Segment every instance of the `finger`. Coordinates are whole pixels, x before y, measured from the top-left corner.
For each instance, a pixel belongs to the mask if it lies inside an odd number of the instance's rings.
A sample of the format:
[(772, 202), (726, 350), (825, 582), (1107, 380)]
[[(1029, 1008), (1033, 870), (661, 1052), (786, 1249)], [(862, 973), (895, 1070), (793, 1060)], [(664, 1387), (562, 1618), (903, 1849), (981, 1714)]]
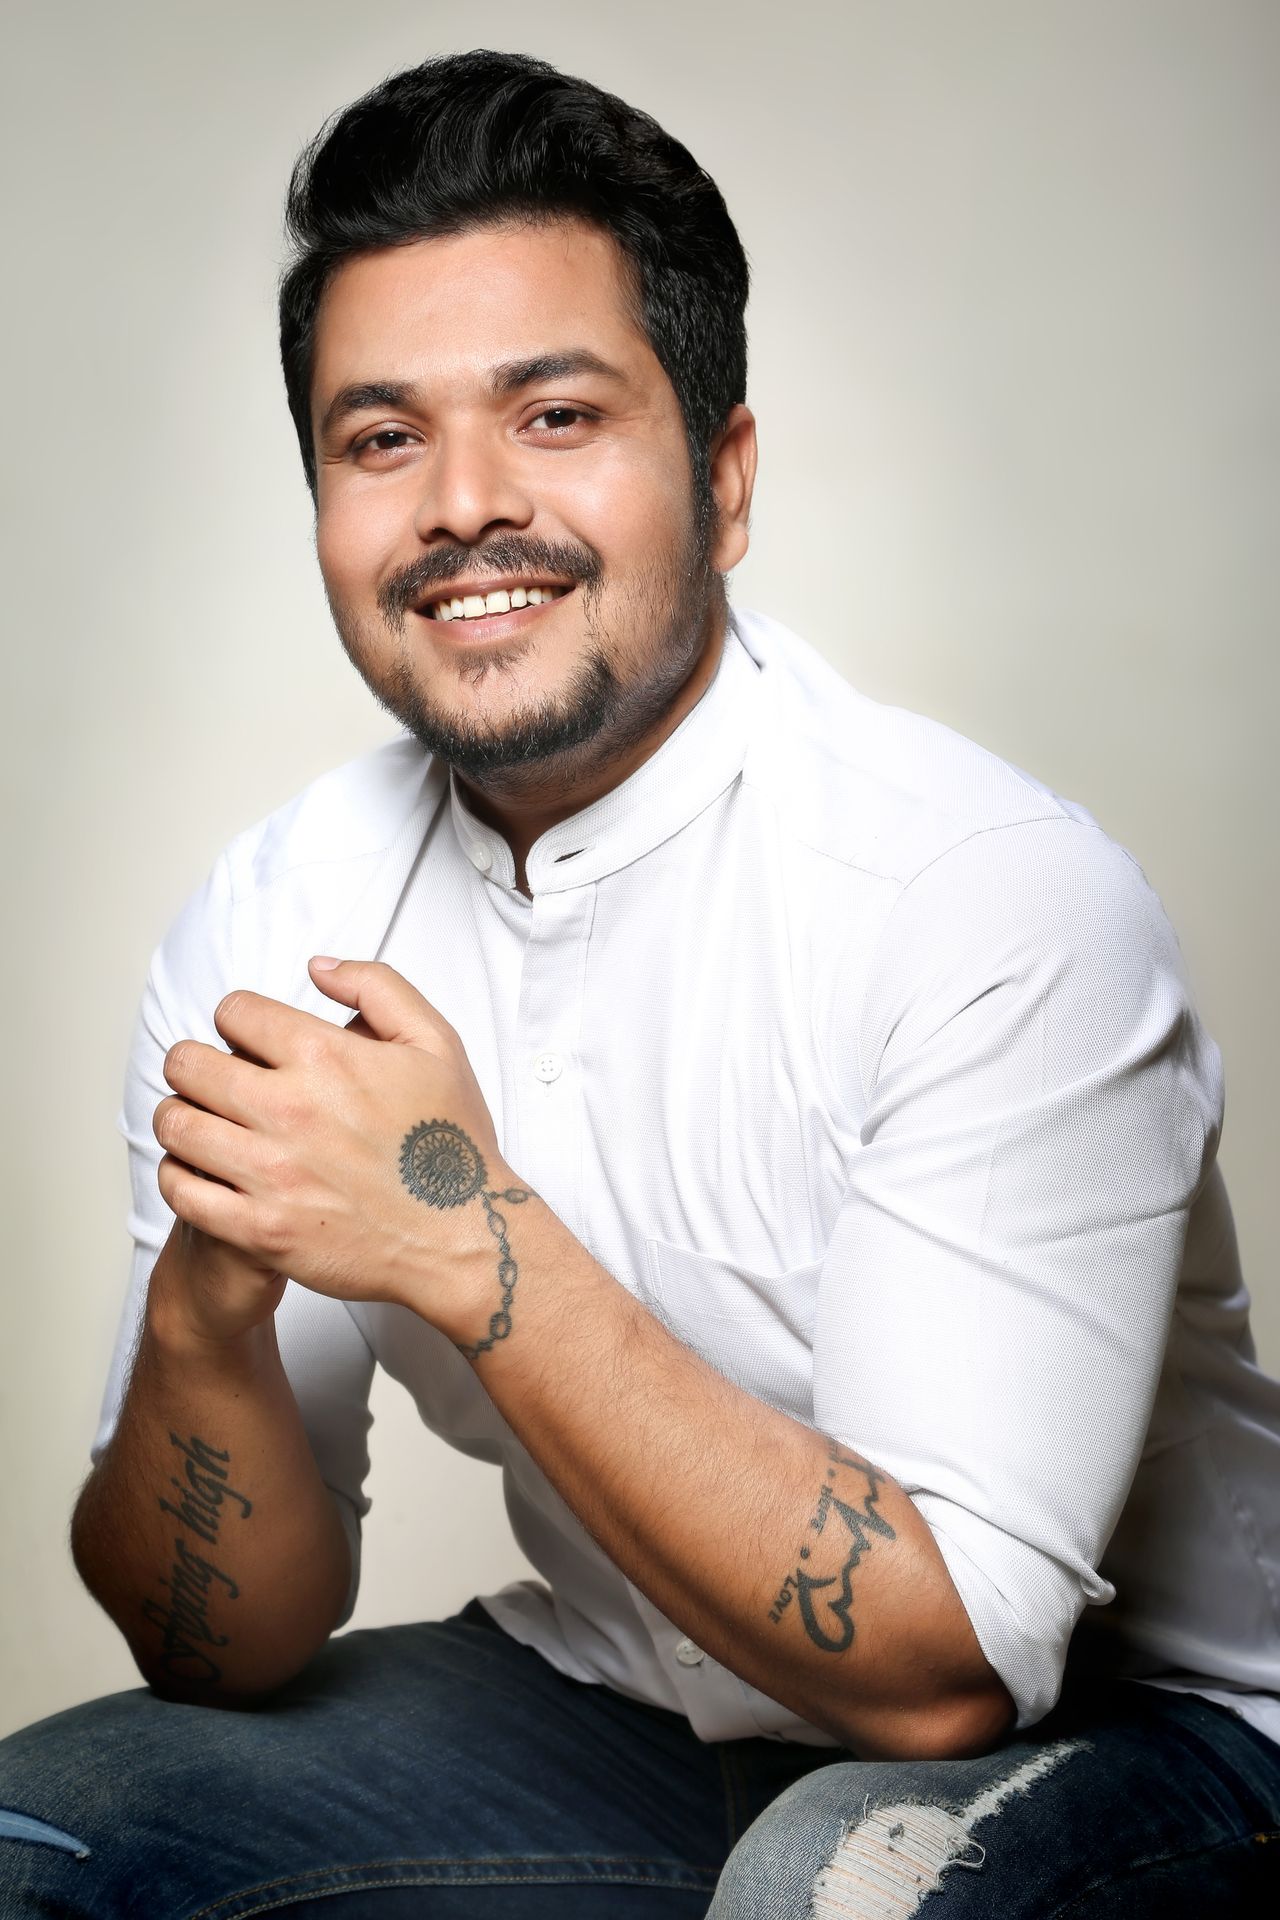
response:
[(229, 1054), (220, 1049), (194, 1040), (181, 1040), (167, 1051), (162, 1072), (169, 1087), (183, 1098), (240, 1125), (249, 1125), (262, 1116), (269, 1089), (265, 1076), (270, 1070), (240, 1054)]
[(244, 1048), (234, 1047), (230, 1049), (230, 1057), (239, 1060), (244, 1060), (259, 1068), (267, 1068), (267, 1063)]
[(314, 1015), (249, 990), (237, 990), (225, 996), (214, 1011), (215, 1028), (230, 1047), (271, 1067), (305, 1060), (314, 1053), (317, 1042), (332, 1037), (332, 1025)]
[(246, 1203), (243, 1196), (214, 1180), (208, 1179), (167, 1153), (157, 1167), (157, 1183), (163, 1199), (178, 1218), (194, 1228), (245, 1251), (244, 1232)]
[(357, 1010), (371, 1034), (380, 1040), (420, 1046), (437, 1046), (443, 1037), (457, 1038), (445, 1020), (403, 976), (383, 962), (335, 960), (327, 956), (317, 956), (309, 963), (312, 979), (321, 992), (344, 1005)]
[(165, 1151), (195, 1171), (225, 1183), (243, 1192), (253, 1180), (257, 1160), (255, 1136), (247, 1129), (175, 1096), (169, 1096), (158, 1104), (152, 1122), (154, 1136)]

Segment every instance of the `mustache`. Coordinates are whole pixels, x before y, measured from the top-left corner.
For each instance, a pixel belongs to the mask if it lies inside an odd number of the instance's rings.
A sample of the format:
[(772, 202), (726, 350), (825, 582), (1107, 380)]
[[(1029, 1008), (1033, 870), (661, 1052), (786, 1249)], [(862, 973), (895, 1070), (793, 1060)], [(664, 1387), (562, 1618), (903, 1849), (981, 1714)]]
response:
[(402, 624), (406, 614), (433, 588), (465, 576), (492, 573), (515, 573), (530, 577), (546, 573), (591, 588), (601, 579), (603, 568), (598, 552), (581, 542), (555, 542), (500, 534), (480, 546), (444, 545), (430, 549), (413, 562), (389, 576), (378, 589), (377, 604), (384, 617), (394, 625)]

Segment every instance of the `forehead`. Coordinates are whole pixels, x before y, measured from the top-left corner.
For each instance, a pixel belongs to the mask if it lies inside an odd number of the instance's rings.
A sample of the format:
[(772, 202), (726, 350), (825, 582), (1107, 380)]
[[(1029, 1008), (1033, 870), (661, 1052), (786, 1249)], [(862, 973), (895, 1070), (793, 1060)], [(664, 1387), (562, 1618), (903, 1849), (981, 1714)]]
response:
[(406, 380), (458, 389), (482, 382), (488, 368), (570, 346), (588, 346), (641, 381), (666, 378), (634, 314), (627, 263), (610, 235), (579, 221), (562, 221), (549, 224), (492, 226), (459, 235), (433, 237), (359, 256), (342, 265), (327, 288), (317, 318), (314, 343), (312, 397), (319, 412), (326, 396), (353, 378)]

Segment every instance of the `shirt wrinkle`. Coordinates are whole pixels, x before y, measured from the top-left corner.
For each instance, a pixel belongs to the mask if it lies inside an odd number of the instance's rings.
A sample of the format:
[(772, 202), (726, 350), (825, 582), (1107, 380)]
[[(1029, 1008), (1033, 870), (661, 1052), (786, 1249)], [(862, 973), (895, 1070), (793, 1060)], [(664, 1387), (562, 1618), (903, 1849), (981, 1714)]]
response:
[[(1245, 1352), (1246, 1294), (1214, 1152), (1222, 1111), (1217, 1057), (1191, 1007), (1173, 936), (1135, 860), (1118, 852), (1085, 811), (941, 726), (864, 699), (779, 622), (735, 611), (713, 680), (678, 728), (624, 783), (542, 837), (530, 854), (531, 902), (517, 895), (507, 842), (472, 816), (442, 770), (404, 739), (335, 771), (233, 844), (156, 953), (131, 1056), (121, 1123), (130, 1147), (135, 1255), (92, 1457), (114, 1431), (151, 1267), (168, 1227), (150, 1122), (172, 1040), (212, 1035), (211, 1009), (236, 985), (345, 1021), (306, 975), (313, 951), (385, 959), (459, 1031), (508, 1159), (616, 1280), (745, 1391), (858, 1449), (916, 1498), (986, 1655), (1029, 1727), (1056, 1703), (1070, 1652), (1114, 1675), (1221, 1697), (1280, 1740), (1279, 1527), (1266, 1528), (1280, 1446), (1280, 1390)], [(499, 1623), (562, 1670), (686, 1715), (699, 1737), (834, 1741), (697, 1650), (605, 1556), (494, 1410), (479, 1377), (441, 1335), (401, 1307), (335, 1301), (290, 1282), (277, 1316), (281, 1355), (323, 1478), (351, 1514), (354, 1602), (374, 1363), (407, 1386), (425, 1423), (464, 1453), (501, 1463), (513, 1533), (538, 1574), (484, 1600)], [(1196, 1339), (1168, 1340), (1180, 1299)]]

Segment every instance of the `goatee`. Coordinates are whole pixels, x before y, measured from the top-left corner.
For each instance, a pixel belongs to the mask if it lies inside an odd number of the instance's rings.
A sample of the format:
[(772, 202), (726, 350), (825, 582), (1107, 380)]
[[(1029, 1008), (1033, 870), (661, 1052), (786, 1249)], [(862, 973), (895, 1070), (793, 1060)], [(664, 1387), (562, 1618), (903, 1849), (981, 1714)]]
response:
[[(641, 741), (675, 699), (697, 660), (714, 591), (722, 582), (709, 564), (704, 533), (695, 517), (681, 565), (654, 571), (636, 590), (626, 611), (630, 638), (645, 635), (647, 674), (637, 683), (624, 682), (612, 662), (622, 649), (608, 645), (601, 620), (603, 566), (599, 554), (585, 544), (548, 542), (507, 533), (473, 549), (451, 544), (430, 549), (382, 583), (377, 595), (378, 613), (401, 645), (388, 660), (385, 641), (371, 636), (351, 608), (329, 600), (344, 649), (379, 702), (425, 749), (480, 787), (516, 789), (526, 786), (531, 768), (571, 788), (581, 776)], [(578, 597), (588, 642), (567, 684), (553, 693), (512, 705), (499, 722), (467, 715), (423, 695), (415, 669), (413, 621), (431, 617), (421, 612), (433, 589), (488, 575), (556, 581)], [(459, 678), (478, 687), (518, 666), (526, 649), (515, 643), (509, 650), (488, 649), (459, 668)]]

